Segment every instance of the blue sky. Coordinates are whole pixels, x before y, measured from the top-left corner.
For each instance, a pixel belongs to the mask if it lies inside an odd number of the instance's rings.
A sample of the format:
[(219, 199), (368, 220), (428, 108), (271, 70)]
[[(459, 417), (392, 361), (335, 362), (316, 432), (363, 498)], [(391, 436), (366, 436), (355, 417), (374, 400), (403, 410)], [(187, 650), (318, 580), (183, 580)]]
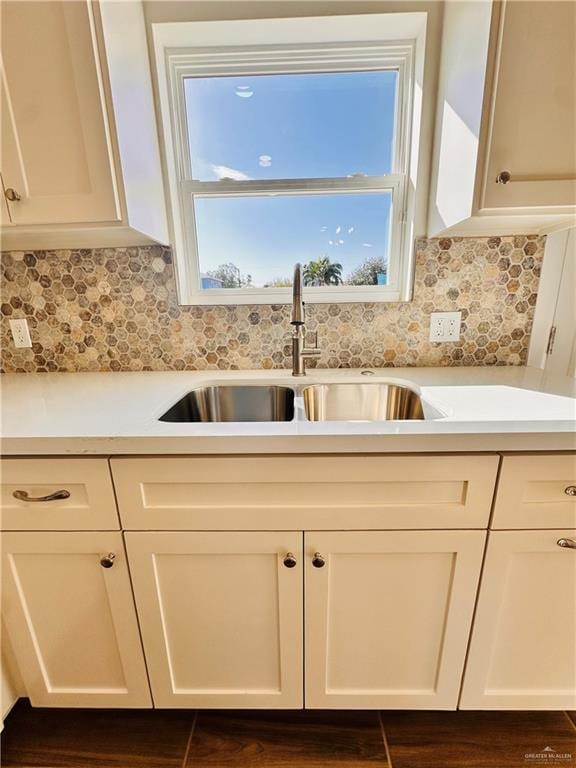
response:
[[(396, 73), (387, 71), (210, 78), (191, 78), (186, 81), (186, 101), (193, 175), (197, 179), (214, 182), (220, 178), (255, 179), (343, 177), (356, 173), (380, 175), (390, 172), (393, 129)], [(369, 256), (387, 256), (390, 201), (388, 194), (325, 195), (203, 199), (196, 200), (197, 231), (202, 272), (232, 260), (245, 273), (251, 273), (257, 286), (273, 278), (290, 275), (295, 261), (305, 262), (323, 255), (343, 264), (345, 274)]]

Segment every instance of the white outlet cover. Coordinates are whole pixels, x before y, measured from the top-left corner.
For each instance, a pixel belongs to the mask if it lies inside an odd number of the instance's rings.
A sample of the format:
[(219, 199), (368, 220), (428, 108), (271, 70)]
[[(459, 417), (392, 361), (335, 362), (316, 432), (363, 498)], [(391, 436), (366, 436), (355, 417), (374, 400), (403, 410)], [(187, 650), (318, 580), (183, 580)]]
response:
[(460, 338), (461, 316), (461, 312), (441, 312), (431, 313), (430, 320), (430, 327), (429, 340), (432, 342), (457, 342)]
[(32, 347), (32, 344), (27, 321), (24, 317), (24, 319), (9, 319), (12, 337), (16, 348), (28, 348)]

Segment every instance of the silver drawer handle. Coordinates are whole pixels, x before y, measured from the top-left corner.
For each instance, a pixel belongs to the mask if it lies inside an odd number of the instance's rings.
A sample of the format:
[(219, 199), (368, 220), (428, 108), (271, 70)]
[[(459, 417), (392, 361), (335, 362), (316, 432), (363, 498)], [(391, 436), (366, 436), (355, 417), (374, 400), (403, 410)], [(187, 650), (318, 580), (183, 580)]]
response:
[(564, 491), (566, 495), (573, 497), (576, 497), (576, 486), (574, 485), (568, 485), (570, 486), (566, 487)]
[(68, 499), (71, 495), (68, 490), (62, 489), (41, 497), (30, 497), (27, 491), (19, 490), (15, 490), (13, 493), (13, 497), (21, 501), (30, 502), (45, 502)]
[(564, 548), (576, 549), (576, 541), (572, 539), (562, 538), (561, 538), (557, 540), (557, 545)]

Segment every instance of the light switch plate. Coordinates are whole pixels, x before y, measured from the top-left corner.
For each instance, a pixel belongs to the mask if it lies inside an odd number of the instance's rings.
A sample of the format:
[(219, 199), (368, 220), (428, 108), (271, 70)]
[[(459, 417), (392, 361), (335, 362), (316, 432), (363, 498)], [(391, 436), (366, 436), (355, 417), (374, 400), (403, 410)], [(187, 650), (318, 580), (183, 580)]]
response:
[(32, 347), (32, 344), (27, 321), (24, 317), (24, 319), (9, 319), (12, 337), (16, 348), (28, 348)]
[(430, 329), (429, 340), (432, 342), (454, 342), (460, 340), (461, 312), (437, 312), (430, 315)]

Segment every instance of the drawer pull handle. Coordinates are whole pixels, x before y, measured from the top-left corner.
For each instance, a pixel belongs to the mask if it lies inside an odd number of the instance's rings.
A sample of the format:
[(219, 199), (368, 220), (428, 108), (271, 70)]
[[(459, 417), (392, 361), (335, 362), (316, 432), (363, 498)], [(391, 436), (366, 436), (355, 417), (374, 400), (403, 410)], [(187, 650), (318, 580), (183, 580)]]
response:
[(108, 569), (113, 567), (116, 557), (115, 553), (109, 553), (100, 559), (100, 563), (102, 567)]
[(563, 538), (559, 538), (557, 542), (558, 546), (565, 548), (576, 549), (576, 541), (572, 539)]
[(320, 553), (316, 552), (313, 557), (312, 561), (312, 565), (316, 568), (320, 568), (324, 567), (325, 563), (325, 559), (324, 558)]
[(289, 568), (293, 568), (297, 565), (297, 561), (296, 558), (293, 553), (289, 552), (290, 553), (287, 553), (283, 560), (283, 563), (285, 567)]
[(576, 486), (574, 485), (569, 485), (569, 486), (565, 488), (565, 494), (572, 497), (576, 497)]
[(28, 502), (48, 502), (58, 500), (64, 500), (70, 498), (70, 491), (63, 489), (41, 497), (30, 497), (27, 491), (19, 490), (15, 490), (13, 493), (13, 497), (21, 501)]

